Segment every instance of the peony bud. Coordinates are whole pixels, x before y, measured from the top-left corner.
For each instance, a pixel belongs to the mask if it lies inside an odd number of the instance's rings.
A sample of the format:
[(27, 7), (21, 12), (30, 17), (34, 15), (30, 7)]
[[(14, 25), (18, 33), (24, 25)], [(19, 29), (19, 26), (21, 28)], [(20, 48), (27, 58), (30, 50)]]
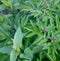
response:
[(8, 10), (6, 8), (4, 11), (3, 9), (3, 14), (8, 14)]
[(47, 32), (47, 30), (48, 29), (44, 28), (43, 32)]
[(57, 39), (56, 38), (55, 36), (53, 37), (52, 38), (53, 41)]

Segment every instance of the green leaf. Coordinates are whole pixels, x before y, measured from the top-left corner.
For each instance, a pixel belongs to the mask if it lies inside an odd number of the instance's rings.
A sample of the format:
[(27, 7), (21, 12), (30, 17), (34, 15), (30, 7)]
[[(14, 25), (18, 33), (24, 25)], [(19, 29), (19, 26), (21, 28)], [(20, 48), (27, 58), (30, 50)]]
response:
[(21, 48), (22, 47), (22, 43), (23, 35), (21, 31), (20, 27), (19, 27), (16, 32), (14, 37), (13, 44), (14, 47), (18, 47)]
[(35, 33), (33, 32), (29, 32), (26, 36), (26, 37), (30, 37), (35, 35)]
[(48, 54), (46, 54), (50, 61), (54, 61), (52, 57)]
[(12, 9), (12, 5), (11, 2), (6, 0), (2, 0), (3, 3), (7, 6), (11, 7)]
[(46, 56), (44, 51), (41, 51), (39, 55), (41, 61), (42, 61), (42, 59)]
[(19, 54), (17, 51), (13, 50), (12, 49), (10, 56), (10, 61), (16, 61)]
[(24, 54), (20, 54), (20, 58), (25, 59), (29, 59), (27, 60), (31, 59), (29, 58), (25, 55)]
[(29, 31), (33, 31), (33, 27), (29, 24), (27, 24), (24, 28)]
[(32, 59), (33, 57), (33, 53), (31, 49), (30, 48), (26, 48), (24, 51), (25, 56), (29, 58), (27, 59)]
[(33, 43), (34, 44), (36, 44), (40, 42), (43, 37), (41, 34), (40, 37), (39, 35)]
[(6, 7), (4, 4), (1, 4), (0, 7), (0, 11), (4, 10)]
[(51, 43), (49, 43), (45, 44), (45, 46), (43, 48), (43, 50), (48, 49), (51, 45)]
[(34, 32), (39, 33), (39, 28), (35, 25), (37, 24), (33, 23), (30, 19), (30, 22), (34, 30)]
[(38, 53), (42, 51), (43, 45), (37, 45), (35, 46), (34, 46), (32, 50), (34, 54)]
[(2, 48), (0, 48), (0, 53), (7, 54), (9, 55), (12, 49), (12, 47), (10, 46), (6, 46)]
[(43, 40), (39, 40), (41, 41), (37, 43), (37, 45), (41, 45), (46, 43), (47, 41), (47, 39), (41, 39)]

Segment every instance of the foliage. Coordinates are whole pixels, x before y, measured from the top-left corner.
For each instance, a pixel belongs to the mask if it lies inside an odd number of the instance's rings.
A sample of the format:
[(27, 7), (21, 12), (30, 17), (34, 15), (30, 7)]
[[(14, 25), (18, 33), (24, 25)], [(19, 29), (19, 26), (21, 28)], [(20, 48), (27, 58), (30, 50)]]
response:
[(0, 61), (60, 61), (60, 0), (0, 0)]

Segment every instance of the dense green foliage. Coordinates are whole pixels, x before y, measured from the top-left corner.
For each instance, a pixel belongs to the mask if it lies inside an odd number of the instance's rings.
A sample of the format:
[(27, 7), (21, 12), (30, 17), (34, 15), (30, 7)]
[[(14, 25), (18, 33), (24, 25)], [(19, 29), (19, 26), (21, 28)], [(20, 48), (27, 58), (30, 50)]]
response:
[(0, 61), (60, 61), (60, 0), (0, 0)]

